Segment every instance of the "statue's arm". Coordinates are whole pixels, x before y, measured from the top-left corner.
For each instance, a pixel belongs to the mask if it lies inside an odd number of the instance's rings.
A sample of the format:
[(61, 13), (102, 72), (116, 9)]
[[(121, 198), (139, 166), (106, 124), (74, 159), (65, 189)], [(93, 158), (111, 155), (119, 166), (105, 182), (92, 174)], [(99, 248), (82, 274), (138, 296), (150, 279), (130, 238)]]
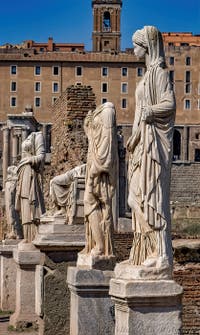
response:
[(168, 117), (174, 114), (176, 109), (176, 105), (174, 93), (171, 86), (169, 79), (169, 76), (167, 71), (161, 70), (157, 77), (156, 85), (157, 99), (158, 103), (153, 105), (150, 107), (152, 111), (154, 118), (163, 118)]

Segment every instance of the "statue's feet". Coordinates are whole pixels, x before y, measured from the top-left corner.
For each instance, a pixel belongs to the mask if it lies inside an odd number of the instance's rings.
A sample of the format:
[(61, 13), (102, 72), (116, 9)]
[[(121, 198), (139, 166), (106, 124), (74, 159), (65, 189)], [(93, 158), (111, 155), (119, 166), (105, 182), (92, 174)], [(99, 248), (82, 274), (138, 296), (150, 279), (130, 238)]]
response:
[(65, 215), (66, 213), (65, 209), (63, 206), (61, 209), (56, 211), (53, 215), (54, 217), (61, 216)]
[(155, 257), (148, 257), (142, 264), (143, 266), (150, 267), (156, 267), (157, 263), (157, 258)]
[(26, 239), (21, 239), (23, 240), (19, 243), (28, 243), (28, 240)]
[(7, 234), (7, 238), (10, 239), (16, 239), (16, 234), (12, 232), (11, 232)]
[(170, 267), (170, 263), (168, 258), (166, 257), (159, 257), (157, 258), (156, 267), (159, 268), (166, 268)]
[(91, 255), (95, 257), (103, 255), (104, 253), (102, 249), (97, 247), (94, 247), (91, 251)]

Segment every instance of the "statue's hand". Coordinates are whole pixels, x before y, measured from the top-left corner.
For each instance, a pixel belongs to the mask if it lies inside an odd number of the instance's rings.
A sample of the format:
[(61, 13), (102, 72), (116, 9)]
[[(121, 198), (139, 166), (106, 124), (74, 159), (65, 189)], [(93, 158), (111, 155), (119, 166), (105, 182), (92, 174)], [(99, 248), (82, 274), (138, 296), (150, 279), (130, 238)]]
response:
[(153, 113), (150, 107), (142, 107), (142, 121), (145, 121), (147, 123), (152, 123), (153, 121)]

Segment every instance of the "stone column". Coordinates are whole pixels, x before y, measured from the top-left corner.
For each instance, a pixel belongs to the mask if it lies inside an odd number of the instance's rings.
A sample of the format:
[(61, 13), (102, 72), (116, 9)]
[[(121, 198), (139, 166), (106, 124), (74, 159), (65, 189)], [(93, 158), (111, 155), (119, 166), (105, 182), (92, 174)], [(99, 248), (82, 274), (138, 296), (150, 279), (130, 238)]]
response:
[(36, 267), (41, 264), (42, 264), (43, 260), (42, 254), (32, 244), (26, 243), (21, 243), (18, 245), (18, 249), (14, 250), (14, 259), (17, 265), (16, 288), (16, 306), (15, 313), (11, 316), (10, 321), (10, 325), (14, 326), (17, 329), (23, 329), (30, 325), (35, 329), (37, 329), (39, 324), (39, 317), (36, 312), (36, 282), (37, 284)]
[(15, 165), (17, 161), (18, 149), (18, 137), (17, 135), (13, 133), (12, 138), (12, 164)]
[(139, 280), (111, 279), (110, 288), (110, 294), (115, 305), (115, 335), (136, 335), (140, 334), (151, 335), (181, 335), (181, 299), (183, 290), (182, 287), (177, 284), (172, 280)]
[(13, 258), (13, 250), (17, 248), (18, 241), (16, 240), (4, 240), (0, 246), (1, 269), (0, 274), (0, 290), (1, 294), (0, 309), (4, 311), (15, 311), (16, 297), (16, 275), (17, 269), (16, 264)]
[(3, 185), (5, 185), (5, 181), (7, 176), (7, 169), (9, 165), (9, 152), (10, 144), (9, 146), (10, 134), (10, 129), (7, 127), (3, 127)]
[(90, 269), (78, 267), (69, 267), (67, 278), (68, 286), (71, 292), (70, 315), (70, 335), (114, 335), (114, 304), (111, 300), (108, 294), (109, 290), (109, 284), (110, 280), (113, 276), (113, 271), (103, 271), (94, 269)]

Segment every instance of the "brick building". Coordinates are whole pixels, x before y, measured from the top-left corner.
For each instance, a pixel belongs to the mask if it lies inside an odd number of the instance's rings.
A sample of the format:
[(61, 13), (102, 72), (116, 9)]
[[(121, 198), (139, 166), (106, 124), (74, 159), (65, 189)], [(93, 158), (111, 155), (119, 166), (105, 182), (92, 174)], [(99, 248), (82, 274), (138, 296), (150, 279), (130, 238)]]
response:
[[(21, 114), (27, 105), (32, 106), (34, 117), (43, 125), (52, 123), (52, 106), (56, 100), (70, 85), (79, 84), (91, 86), (96, 97), (96, 105), (110, 100), (115, 104), (117, 112), (117, 122), (125, 128), (125, 137), (129, 136), (134, 116), (135, 99), (134, 94), (137, 83), (145, 71), (144, 62), (136, 59), (131, 48), (122, 53), (120, 46), (121, 35), (120, 24), (122, 5), (122, 0), (91, 0), (93, 12), (93, 30), (92, 34), (93, 44), (93, 52), (85, 52), (83, 44), (55, 43), (51, 37), (47, 43), (38, 43), (28, 40), (21, 45), (13, 46), (9, 44), (0, 47), (0, 121), (2, 125), (7, 119), (7, 114)], [(164, 32), (163, 36), (169, 73), (174, 86), (177, 101), (176, 130), (174, 140), (174, 160), (183, 161), (200, 161), (200, 36), (187, 33)]]

